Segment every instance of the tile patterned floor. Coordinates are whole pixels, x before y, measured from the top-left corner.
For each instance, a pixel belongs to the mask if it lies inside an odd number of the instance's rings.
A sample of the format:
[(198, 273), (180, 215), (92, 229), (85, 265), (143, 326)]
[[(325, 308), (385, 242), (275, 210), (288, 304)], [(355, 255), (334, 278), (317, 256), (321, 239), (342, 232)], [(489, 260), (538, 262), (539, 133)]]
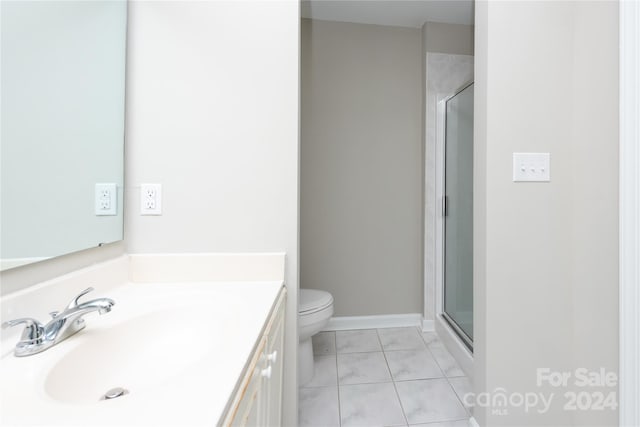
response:
[(338, 427), (361, 426), (365, 427), (382, 426), (467, 427), (472, 408), (463, 405), (462, 396), (471, 391), (471, 384), (455, 360), (433, 332), (421, 333), (417, 327), (323, 332), (313, 337), (313, 346), (315, 362), (315, 372), (313, 380), (299, 389), (299, 426)]

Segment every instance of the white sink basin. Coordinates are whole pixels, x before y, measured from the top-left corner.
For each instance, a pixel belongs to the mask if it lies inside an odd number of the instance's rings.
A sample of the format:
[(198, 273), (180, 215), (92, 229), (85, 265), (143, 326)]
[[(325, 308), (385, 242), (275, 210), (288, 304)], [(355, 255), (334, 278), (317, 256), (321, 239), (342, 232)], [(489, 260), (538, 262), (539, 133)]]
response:
[[(112, 311), (100, 316), (94, 313), (86, 315), (86, 328), (44, 352), (25, 357), (5, 356), (0, 360), (0, 409), (2, 425), (93, 426), (150, 426), (217, 425), (257, 340), (283, 282), (203, 282), (199, 283), (139, 284), (129, 283), (98, 293), (94, 297), (107, 296), (117, 301)], [(101, 400), (105, 393), (116, 387), (123, 387), (129, 393), (111, 400)]]
[[(80, 332), (86, 335), (84, 342), (70, 351), (52, 367), (47, 376), (44, 385), (46, 393), (53, 398), (67, 403), (94, 403), (100, 400), (108, 390), (120, 386), (130, 393), (120, 398), (129, 398), (133, 395), (151, 390), (174, 377), (203, 359), (213, 348), (213, 338), (208, 336), (205, 327), (211, 321), (201, 313), (184, 310), (167, 310), (136, 317), (108, 328)], [(90, 320), (94, 323), (100, 322), (105, 316)]]

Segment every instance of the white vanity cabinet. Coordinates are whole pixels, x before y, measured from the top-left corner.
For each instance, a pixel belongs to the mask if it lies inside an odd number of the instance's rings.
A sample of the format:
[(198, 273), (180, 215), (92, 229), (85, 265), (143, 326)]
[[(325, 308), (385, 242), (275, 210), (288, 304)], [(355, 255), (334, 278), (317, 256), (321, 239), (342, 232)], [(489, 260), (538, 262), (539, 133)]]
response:
[[(0, 409), (2, 426), (32, 426), (86, 427), (88, 423), (104, 426), (258, 426), (280, 426), (282, 422), (283, 341), (285, 308), (284, 272), (285, 253), (272, 254), (192, 254), (124, 255), (1, 297), (0, 322), (26, 317), (44, 318), (51, 309), (62, 307), (89, 282), (95, 289), (96, 297), (112, 298), (117, 304), (109, 314), (88, 319), (86, 329), (46, 351), (30, 357), (14, 357), (13, 350), (21, 335), (21, 328), (3, 331), (0, 361)], [(115, 400), (106, 402), (100, 398), (108, 389), (119, 386), (131, 391)], [(126, 358), (104, 357), (103, 347), (117, 354), (127, 352)], [(201, 328), (183, 327), (190, 324), (207, 325), (205, 340)], [(185, 351), (184, 342), (195, 344)]]
[(282, 288), (267, 322), (263, 333), (247, 367), (246, 371), (235, 394), (231, 399), (231, 404), (227, 413), (223, 418), (222, 426), (254, 427), (263, 426), (280, 426), (282, 414), (283, 359), (284, 341), (284, 328), (286, 289)]

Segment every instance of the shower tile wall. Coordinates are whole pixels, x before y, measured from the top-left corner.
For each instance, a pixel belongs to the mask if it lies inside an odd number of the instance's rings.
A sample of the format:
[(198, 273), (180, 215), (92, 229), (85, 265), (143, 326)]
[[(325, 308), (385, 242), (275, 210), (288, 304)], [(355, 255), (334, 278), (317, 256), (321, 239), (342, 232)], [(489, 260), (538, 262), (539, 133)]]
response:
[(424, 306), (426, 320), (435, 320), (435, 246), (436, 190), (435, 186), (436, 178), (436, 143), (437, 105), (438, 101), (452, 94), (464, 84), (473, 80), (473, 65), (474, 57), (470, 55), (459, 55), (436, 53), (427, 53), (426, 58), (426, 117), (425, 140), (425, 291), (425, 300), (430, 302)]

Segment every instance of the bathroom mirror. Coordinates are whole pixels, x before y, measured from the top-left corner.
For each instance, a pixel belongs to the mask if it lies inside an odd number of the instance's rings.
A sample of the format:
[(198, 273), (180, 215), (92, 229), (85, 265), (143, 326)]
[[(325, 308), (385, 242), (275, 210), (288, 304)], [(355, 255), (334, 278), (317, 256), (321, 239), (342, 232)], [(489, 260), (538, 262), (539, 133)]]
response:
[(0, 4), (1, 38), (1, 99), (0, 266), (3, 270), (120, 240), (123, 236), (123, 182), (125, 61), (127, 5), (125, 0), (39, 1), (22, 0), (12, 1), (3, 0)]

